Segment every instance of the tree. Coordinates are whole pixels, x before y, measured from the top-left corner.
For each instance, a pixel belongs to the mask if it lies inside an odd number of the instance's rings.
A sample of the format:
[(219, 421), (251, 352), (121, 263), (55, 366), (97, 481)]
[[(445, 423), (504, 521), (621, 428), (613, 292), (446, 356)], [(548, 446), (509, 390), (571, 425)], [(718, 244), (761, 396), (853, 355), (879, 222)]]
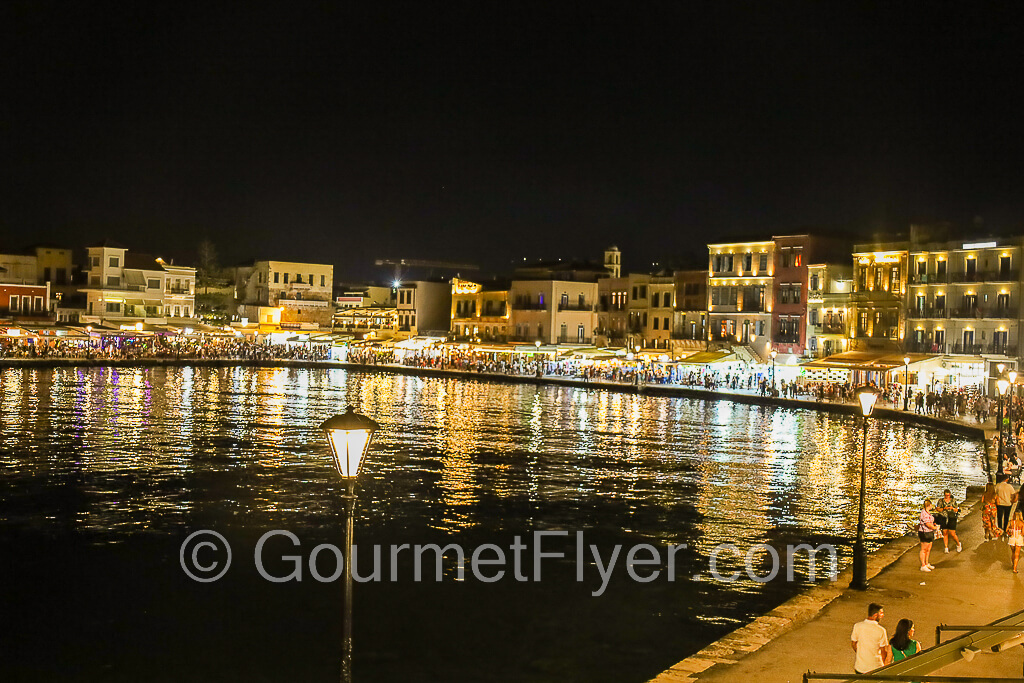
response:
[(215, 246), (209, 239), (205, 239), (199, 244), (198, 251), (198, 279), (204, 284), (208, 285), (211, 280), (216, 278), (219, 274), (219, 268), (217, 262), (217, 251)]

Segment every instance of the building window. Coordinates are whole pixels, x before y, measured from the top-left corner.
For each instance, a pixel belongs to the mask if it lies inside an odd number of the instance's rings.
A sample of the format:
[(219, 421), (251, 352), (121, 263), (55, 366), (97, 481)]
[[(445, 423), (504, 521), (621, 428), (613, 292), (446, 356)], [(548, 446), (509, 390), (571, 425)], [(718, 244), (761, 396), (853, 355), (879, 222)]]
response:
[(118, 257), (110, 257), (109, 260), (109, 267), (113, 268), (117, 268), (118, 267), (119, 261)]
[(759, 256), (759, 272), (767, 271), (767, 267), (768, 257), (767, 253), (761, 253)]
[(793, 267), (800, 267), (802, 264), (802, 253), (798, 252), (793, 255)]
[(936, 310), (941, 312), (945, 310), (945, 302), (946, 298), (944, 294), (940, 294), (935, 296), (935, 306)]
[(274, 272), (274, 283), (277, 284), (280, 282), (280, 273), (278, 272)]
[(651, 305), (655, 308), (659, 307), (660, 301), (660, 294), (655, 292), (656, 293), (652, 293), (652, 300)]
[(108, 276), (106, 283), (108, 287), (119, 287), (119, 276)]
[(18, 309), (19, 301), (19, 296), (10, 296), (9, 304), (9, 308), (11, 311), (15, 311)]
[(563, 308), (568, 306), (568, 293), (563, 293), (561, 296), (561, 305)]
[(35, 309), (37, 312), (41, 312), (44, 310), (43, 305), (43, 297), (35, 297)]
[(923, 260), (919, 260), (917, 263), (917, 273), (920, 277), (926, 275), (927, 271), (927, 262)]
[(640, 288), (640, 298), (642, 299), (646, 299), (647, 297), (647, 286), (645, 285), (641, 285)]
[(121, 304), (118, 302), (108, 302), (106, 305), (106, 311), (109, 313), (121, 313)]
[(945, 278), (947, 271), (947, 261), (943, 259), (938, 261), (936, 265), (936, 274), (938, 278)]
[(323, 287), (325, 286), (325, 275), (321, 275), (320, 278), (320, 286)]
[(283, 278), (283, 282), (284, 284), (288, 284), (289, 282), (289, 273), (284, 273)]
[(748, 272), (752, 272), (752, 260), (753, 254), (748, 252), (744, 255), (743, 270)]
[(92, 256), (90, 260), (91, 266), (93, 268), (99, 268), (100, 266), (100, 257), (96, 256)]
[(652, 322), (653, 322), (652, 329), (654, 330), (658, 330), (659, 328), (659, 318), (655, 317)]
[(149, 289), (160, 289), (160, 283), (158, 279), (149, 279), (147, 285)]

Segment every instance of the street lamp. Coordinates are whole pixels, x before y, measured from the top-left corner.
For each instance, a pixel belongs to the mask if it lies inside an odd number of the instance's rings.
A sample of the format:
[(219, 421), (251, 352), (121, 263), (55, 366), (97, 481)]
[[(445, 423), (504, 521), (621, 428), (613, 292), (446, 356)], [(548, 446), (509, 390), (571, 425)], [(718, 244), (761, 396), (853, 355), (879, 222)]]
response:
[(775, 384), (775, 366), (777, 354), (777, 350), (773, 349), (770, 354), (772, 360), (771, 377), (771, 384), (774, 396)]
[(903, 359), (905, 367), (904, 407), (904, 411), (909, 411), (909, 368), (910, 358), (906, 356)]
[(1010, 370), (1007, 374), (1009, 381), (1009, 385), (1007, 403), (1007, 414), (1010, 434), (1013, 435), (1014, 400), (1017, 392), (1016, 387), (1016, 381), (1018, 374), (1016, 370)]
[(868, 587), (866, 575), (866, 553), (864, 545), (866, 481), (866, 452), (868, 419), (872, 413), (878, 397), (877, 391), (868, 384), (856, 390), (863, 417), (863, 426), (861, 474), (857, 535), (853, 550), (853, 578), (849, 587), (858, 590), (866, 590)]
[(352, 642), (352, 555), (355, 500), (355, 483), (362, 461), (374, 434), (381, 426), (370, 418), (355, 412), (354, 408), (349, 406), (344, 414), (331, 417), (320, 425), (328, 440), (336, 468), (347, 484), (346, 503), (346, 525), (344, 567), (345, 595), (345, 609), (343, 629), (342, 683), (351, 682)]
[(1003, 405), (1004, 397), (1009, 385), (1008, 379), (1000, 378), (996, 383), (999, 392), (998, 407), (998, 423), (997, 427), (998, 441), (998, 457), (997, 474), (1002, 476), (1003, 472)]
[(536, 376), (541, 377), (543, 373), (541, 361), (540, 356), (540, 348), (542, 344), (541, 340), (537, 339), (535, 343), (537, 359), (537, 365)]

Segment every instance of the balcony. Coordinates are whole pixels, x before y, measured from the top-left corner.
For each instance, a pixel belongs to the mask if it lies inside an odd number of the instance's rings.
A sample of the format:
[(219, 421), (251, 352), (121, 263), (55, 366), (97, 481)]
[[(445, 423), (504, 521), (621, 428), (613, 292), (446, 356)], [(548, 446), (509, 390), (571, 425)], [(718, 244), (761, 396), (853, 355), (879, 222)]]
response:
[(773, 337), (773, 342), (780, 344), (800, 344), (800, 334), (775, 334)]
[(544, 311), (548, 310), (547, 304), (535, 302), (517, 302), (512, 304), (512, 310), (527, 310)]
[(1007, 319), (1016, 318), (1016, 310), (1012, 307), (1004, 306), (998, 307), (973, 307), (950, 310), (950, 317), (954, 318), (971, 319)]
[(568, 303), (559, 303), (558, 307), (558, 311), (578, 311), (589, 312), (594, 310), (594, 306), (590, 304)]
[(951, 274), (950, 281), (954, 283), (973, 283), (996, 282), (1014, 282), (1019, 280), (1020, 271), (1016, 269), (1010, 270), (999, 270), (977, 271), (973, 273), (961, 272)]
[(846, 326), (841, 323), (837, 324), (822, 324), (820, 327), (820, 334), (828, 334), (845, 335), (846, 331)]
[(910, 284), (947, 284), (949, 280), (948, 273), (944, 273), (941, 275), (933, 273), (929, 274), (918, 274), (914, 273), (909, 276)]
[(585, 338), (573, 337), (567, 335), (563, 336), (559, 336), (556, 343), (563, 344), (592, 344), (592, 338)]
[(175, 295), (190, 295), (193, 293), (191, 288), (185, 287), (168, 287), (165, 289), (165, 293)]

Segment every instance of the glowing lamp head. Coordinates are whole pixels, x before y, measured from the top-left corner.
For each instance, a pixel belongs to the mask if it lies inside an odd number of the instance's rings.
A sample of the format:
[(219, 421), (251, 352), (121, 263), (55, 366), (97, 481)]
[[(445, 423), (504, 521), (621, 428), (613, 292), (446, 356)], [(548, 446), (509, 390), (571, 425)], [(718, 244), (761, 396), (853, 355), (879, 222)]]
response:
[(541, 341), (540, 340), (536, 340), (535, 343), (536, 348), (539, 349), (541, 345)]
[(998, 363), (996, 367), (999, 373), (1001, 374), (1004, 372), (1006, 365), (1003, 363)]
[(996, 383), (998, 390), (1000, 395), (1005, 395), (1009, 386), (1009, 381), (1005, 379), (999, 379)]
[(856, 394), (862, 411), (863, 416), (867, 417), (871, 415), (878, 397), (878, 391), (871, 386), (867, 385), (857, 390)]
[(325, 434), (330, 445), (337, 470), (342, 477), (347, 478), (356, 476), (374, 433), (379, 429), (379, 424), (367, 417), (356, 412), (350, 405), (344, 414), (335, 416), (322, 423), (320, 428)]
[(910, 360), (910, 358), (905, 356), (903, 359), (904, 364), (907, 366), (909, 366)]
[(773, 360), (777, 357), (778, 353), (777, 351), (773, 349), (770, 353), (770, 355)]
[(1015, 370), (1012, 370), (1007, 373), (1009, 380), (1011, 384), (1015, 383), (1017, 378), (1018, 374)]

